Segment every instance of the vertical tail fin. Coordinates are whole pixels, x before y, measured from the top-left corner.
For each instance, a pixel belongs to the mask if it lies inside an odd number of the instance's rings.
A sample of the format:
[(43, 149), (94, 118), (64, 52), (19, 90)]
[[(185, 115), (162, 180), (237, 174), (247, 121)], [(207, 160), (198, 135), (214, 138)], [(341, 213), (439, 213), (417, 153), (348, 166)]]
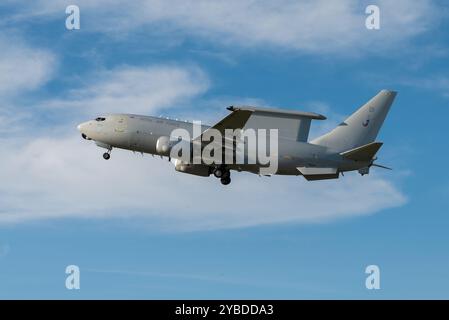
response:
[(322, 136), (315, 139), (310, 143), (326, 146), (333, 149), (338, 152), (341, 152), (352, 149), (374, 142), (381, 127), (392, 104), (397, 93), (394, 91), (382, 90), (374, 97), (354, 113), (342, 123), (330, 132)]

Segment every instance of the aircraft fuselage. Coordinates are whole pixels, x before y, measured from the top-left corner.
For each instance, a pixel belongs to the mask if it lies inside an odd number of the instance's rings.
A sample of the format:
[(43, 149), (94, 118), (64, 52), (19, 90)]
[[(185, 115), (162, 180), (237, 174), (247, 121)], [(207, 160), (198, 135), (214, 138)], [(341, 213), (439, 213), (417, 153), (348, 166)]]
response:
[[(193, 136), (193, 123), (158, 117), (124, 114), (113, 114), (80, 124), (78, 128), (84, 137), (95, 141), (98, 146), (108, 149), (117, 148), (156, 155), (161, 155), (157, 150), (157, 141), (162, 137), (170, 136), (173, 130), (181, 128), (186, 130)], [(276, 174), (287, 175), (301, 175), (297, 167), (323, 167), (338, 168), (339, 172), (355, 170), (366, 167), (368, 163), (353, 162), (343, 158), (339, 153), (333, 152), (330, 148), (305, 142), (296, 141), (279, 136), (278, 141), (278, 169)], [(227, 165), (228, 169), (258, 173), (260, 164), (231, 164)], [(206, 125), (201, 125), (202, 132), (210, 127)]]

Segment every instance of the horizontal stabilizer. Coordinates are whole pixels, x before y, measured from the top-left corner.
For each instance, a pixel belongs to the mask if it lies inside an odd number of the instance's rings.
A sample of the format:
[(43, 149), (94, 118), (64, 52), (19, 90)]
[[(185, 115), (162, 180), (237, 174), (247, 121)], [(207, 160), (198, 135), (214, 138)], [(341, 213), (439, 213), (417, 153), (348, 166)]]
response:
[(338, 179), (339, 175), (337, 168), (327, 168), (305, 167), (297, 167), (298, 171), (309, 181), (317, 180), (336, 179)]
[(384, 143), (378, 142), (373, 142), (360, 147), (358, 147), (341, 153), (339, 154), (348, 159), (356, 161), (371, 161), (374, 157), (375, 155), (383, 144)]

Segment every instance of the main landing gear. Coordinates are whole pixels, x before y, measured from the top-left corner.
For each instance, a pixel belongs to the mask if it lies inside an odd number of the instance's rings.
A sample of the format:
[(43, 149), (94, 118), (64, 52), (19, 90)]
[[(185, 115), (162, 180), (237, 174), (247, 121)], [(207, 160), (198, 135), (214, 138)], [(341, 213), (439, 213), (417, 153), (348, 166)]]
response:
[(223, 185), (227, 185), (230, 184), (231, 180), (231, 178), (229, 177), (225, 178), (221, 178), (221, 182)]
[(227, 185), (230, 184), (231, 180), (230, 175), (230, 170), (224, 167), (225, 166), (221, 166), (216, 168), (213, 170), (213, 173), (215, 177), (220, 179), (220, 180), (223, 185)]

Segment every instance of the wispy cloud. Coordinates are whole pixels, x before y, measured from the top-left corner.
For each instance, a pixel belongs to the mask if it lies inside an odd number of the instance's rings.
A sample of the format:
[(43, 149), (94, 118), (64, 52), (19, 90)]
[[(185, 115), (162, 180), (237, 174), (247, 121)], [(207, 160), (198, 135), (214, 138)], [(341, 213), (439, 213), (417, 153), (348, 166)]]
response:
[[(210, 86), (209, 76), (196, 66), (160, 65), (149, 66), (123, 66), (91, 73), (87, 79), (75, 89), (65, 92), (67, 99), (55, 99), (48, 101), (33, 101), (37, 104), (53, 107), (59, 106), (61, 115), (70, 111), (78, 117), (61, 117), (53, 124), (47, 124), (45, 131), (33, 131), (19, 136), (12, 134), (2, 139), (0, 146), (0, 156), (2, 163), (0, 170), (0, 179), (9, 183), (0, 185), (0, 223), (21, 223), (38, 219), (56, 219), (69, 217), (92, 218), (128, 217), (132, 220), (147, 222), (151, 227), (175, 230), (203, 230), (245, 227), (277, 223), (316, 223), (344, 217), (369, 214), (405, 203), (406, 198), (393, 182), (375, 174), (364, 178), (351, 174), (341, 180), (310, 183), (299, 177), (284, 177), (260, 178), (254, 175), (242, 173), (233, 175), (234, 184), (224, 187), (213, 178), (208, 179), (177, 173), (169, 162), (148, 156), (142, 157), (124, 151), (114, 150), (112, 160), (106, 162), (101, 159), (101, 150), (81, 139), (72, 120), (90, 113), (95, 114), (102, 112), (125, 112), (148, 113), (161, 109), (179, 108), (179, 104), (189, 104), (200, 99)], [(27, 88), (37, 88), (44, 85), (51, 75), (53, 64), (39, 58), (46, 55), (39, 54), (35, 60), (44, 66), (37, 76), (30, 73)], [(21, 81), (6, 91), (12, 96), (24, 86)], [(28, 109), (24, 115), (33, 116), (40, 110)], [(13, 132), (16, 125), (14, 121), (8, 124)], [(206, 111), (195, 115), (209, 117)]]
[(398, 83), (405, 86), (413, 87), (413, 88), (429, 90), (437, 92), (446, 98), (449, 98), (449, 77), (442, 75), (431, 75), (433, 76), (414, 77), (410, 77), (399, 79)]
[(362, 177), (351, 174), (340, 180), (314, 183), (305, 182), (301, 177), (259, 177), (248, 174), (234, 174), (234, 183), (226, 188), (213, 178), (208, 179), (177, 173), (169, 162), (148, 156), (142, 157), (129, 152), (114, 150), (112, 159), (107, 162), (101, 159), (101, 150), (83, 140), (74, 132), (73, 136), (62, 138), (45, 137), (22, 142), (11, 142), (0, 147), (2, 166), (0, 170), (0, 179), (10, 182), (0, 186), (0, 223), (16, 223), (39, 219), (74, 217), (86, 218), (127, 217), (146, 220), (151, 227), (179, 230), (197, 230), (244, 227), (276, 223), (305, 223), (329, 221), (337, 218), (369, 214), (391, 207), (402, 205), (407, 200), (393, 183), (374, 172), (370, 177)]
[(79, 88), (71, 90), (64, 94), (64, 98), (54, 99), (42, 103), (47, 107), (64, 108), (73, 112), (86, 114), (111, 113), (117, 112), (146, 114), (178, 104), (186, 104), (193, 98), (203, 93), (209, 88), (210, 82), (207, 75), (199, 68), (194, 66), (153, 65), (143, 67), (123, 66), (108, 70), (97, 71), (85, 76), (86, 79)]
[[(147, 270), (143, 271), (115, 269), (104, 269), (84, 268), (83, 271), (98, 274), (104, 274), (112, 276), (128, 276), (155, 279), (159, 278), (168, 279), (176, 279), (184, 281), (207, 282), (236, 285), (244, 285), (261, 288), (297, 288), (298, 286), (294, 283), (270, 279), (266, 279), (262, 282), (257, 279), (252, 279), (251, 274), (247, 274), (243, 276), (239, 276), (232, 274), (223, 273), (216, 269), (209, 272), (204, 271), (200, 274), (188, 273), (184, 272), (178, 273), (173, 273), (161, 271), (151, 271)], [(307, 289), (315, 291), (317, 290), (311, 287)], [(305, 283), (300, 286), (304, 287)]]
[(46, 84), (47, 81), (50, 80), (55, 71), (57, 64), (57, 60), (55, 55), (46, 49), (42, 49), (30, 46), (25, 43), (18, 37), (12, 37), (0, 36), (0, 94), (2, 97), (2, 102), (5, 103), (5, 99), (34, 90)]
[[(354, 0), (328, 1), (324, 0), (312, 1), (294, 1), (284, 0), (275, 2), (244, 0), (216, 1), (199, 0), (194, 1), (178, 0), (171, 1), (157, 0), (139, 0), (130, 2), (122, 0), (109, 1), (103, 0), (77, 0), (84, 18), (83, 26), (86, 30), (111, 33), (125, 33), (142, 27), (149, 34), (173, 34), (203, 39), (219, 45), (253, 48), (278, 48), (308, 53), (343, 53), (352, 55), (359, 52), (369, 53), (395, 50), (412, 38), (430, 30), (432, 24), (441, 16), (432, 0), (406, 0), (392, 1), (382, 0), (375, 2), (381, 7), (381, 29), (377, 31), (368, 31), (365, 27), (365, 7), (371, 2)], [(22, 0), (18, 6), (18, 18), (28, 15), (60, 19), (70, 1), (41, 0), (31, 3)]]
[(391, 87), (395, 88), (400, 87), (407, 87), (419, 91), (424, 91), (431, 92), (446, 98), (449, 98), (449, 77), (443, 73), (439, 72), (421, 72), (421, 74), (408, 70), (405, 72), (400, 74), (397, 72), (391, 72), (390, 74), (380, 73), (361, 73), (360, 80), (371, 83), (380, 83), (386, 87)]
[(2, 34), (0, 37), (0, 127), (1, 140), (9, 136), (18, 134), (22, 130), (20, 124), (23, 120), (31, 118), (31, 114), (22, 107), (22, 104), (28, 95), (35, 93), (44, 86), (55, 76), (58, 66), (58, 59), (56, 55), (49, 50), (27, 44), (19, 35), (13, 34)]

